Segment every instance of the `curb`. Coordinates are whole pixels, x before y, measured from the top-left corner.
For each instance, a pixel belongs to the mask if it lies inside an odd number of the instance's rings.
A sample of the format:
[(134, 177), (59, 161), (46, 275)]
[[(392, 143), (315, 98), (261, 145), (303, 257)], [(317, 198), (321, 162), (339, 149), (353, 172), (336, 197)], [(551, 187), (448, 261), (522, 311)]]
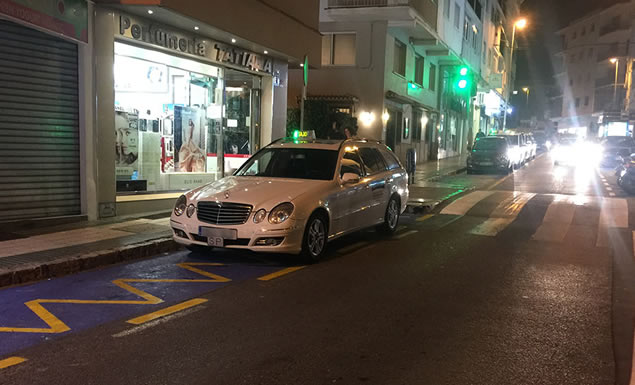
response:
[(182, 247), (171, 239), (171, 237), (167, 237), (130, 245), (119, 248), (106, 250), (84, 254), (78, 254), (66, 256), (66, 257), (41, 264), (32, 263), (21, 266), (16, 270), (0, 270), (0, 287), (16, 285), (75, 273), (107, 265), (144, 258), (159, 254), (178, 250)]

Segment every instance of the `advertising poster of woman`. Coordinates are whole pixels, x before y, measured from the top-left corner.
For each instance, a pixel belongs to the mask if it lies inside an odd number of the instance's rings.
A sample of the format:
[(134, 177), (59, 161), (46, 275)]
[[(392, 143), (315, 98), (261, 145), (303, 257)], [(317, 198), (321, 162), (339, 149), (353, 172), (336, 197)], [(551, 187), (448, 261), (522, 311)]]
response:
[(174, 131), (175, 149), (179, 149), (175, 156), (175, 170), (182, 172), (205, 172), (206, 156), (204, 149), (205, 139), (204, 110), (197, 108), (175, 106), (174, 111), (175, 115), (175, 133)]
[(115, 148), (116, 156), (115, 158), (117, 179), (131, 179), (138, 169), (138, 159), (139, 155), (138, 148), (139, 135), (138, 128), (138, 116), (124, 111), (116, 111), (115, 118), (115, 133), (116, 139)]

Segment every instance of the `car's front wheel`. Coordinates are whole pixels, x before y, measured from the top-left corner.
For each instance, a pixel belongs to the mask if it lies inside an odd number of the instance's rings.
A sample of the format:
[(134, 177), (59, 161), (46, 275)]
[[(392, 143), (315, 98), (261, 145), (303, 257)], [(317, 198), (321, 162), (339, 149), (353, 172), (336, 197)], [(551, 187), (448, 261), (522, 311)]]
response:
[(314, 213), (309, 219), (305, 228), (302, 247), (302, 255), (310, 262), (317, 262), (323, 255), (326, 248), (327, 236), (328, 236), (327, 229), (328, 228), (325, 216), (319, 213)]
[(400, 215), (400, 205), (398, 199), (394, 196), (392, 196), (389, 201), (386, 210), (385, 214), (384, 221), (379, 228), (383, 233), (387, 234), (391, 234), (395, 232), (397, 227)]

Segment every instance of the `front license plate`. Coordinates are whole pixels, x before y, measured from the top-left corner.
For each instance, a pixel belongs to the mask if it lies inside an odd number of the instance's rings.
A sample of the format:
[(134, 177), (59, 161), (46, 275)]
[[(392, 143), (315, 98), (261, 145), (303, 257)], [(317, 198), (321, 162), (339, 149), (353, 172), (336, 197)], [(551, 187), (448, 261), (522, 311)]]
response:
[(209, 246), (218, 247), (224, 247), (224, 239), (220, 237), (208, 237), (208, 244)]
[(218, 228), (202, 226), (199, 229), (199, 235), (204, 236), (210, 238), (219, 238), (224, 239), (233, 240), (237, 239), (237, 229)]
[(493, 162), (480, 162), (480, 165), (483, 166), (493, 166)]

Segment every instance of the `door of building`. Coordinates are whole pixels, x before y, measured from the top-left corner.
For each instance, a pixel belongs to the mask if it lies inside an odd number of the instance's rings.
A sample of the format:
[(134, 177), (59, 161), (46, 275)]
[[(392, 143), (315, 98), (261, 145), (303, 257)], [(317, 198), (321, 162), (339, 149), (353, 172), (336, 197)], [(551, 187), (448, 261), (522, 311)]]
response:
[(72, 43), (0, 18), (0, 121), (0, 221), (81, 214), (79, 159), (80, 161), (78, 94), (78, 63), (77, 46)]

